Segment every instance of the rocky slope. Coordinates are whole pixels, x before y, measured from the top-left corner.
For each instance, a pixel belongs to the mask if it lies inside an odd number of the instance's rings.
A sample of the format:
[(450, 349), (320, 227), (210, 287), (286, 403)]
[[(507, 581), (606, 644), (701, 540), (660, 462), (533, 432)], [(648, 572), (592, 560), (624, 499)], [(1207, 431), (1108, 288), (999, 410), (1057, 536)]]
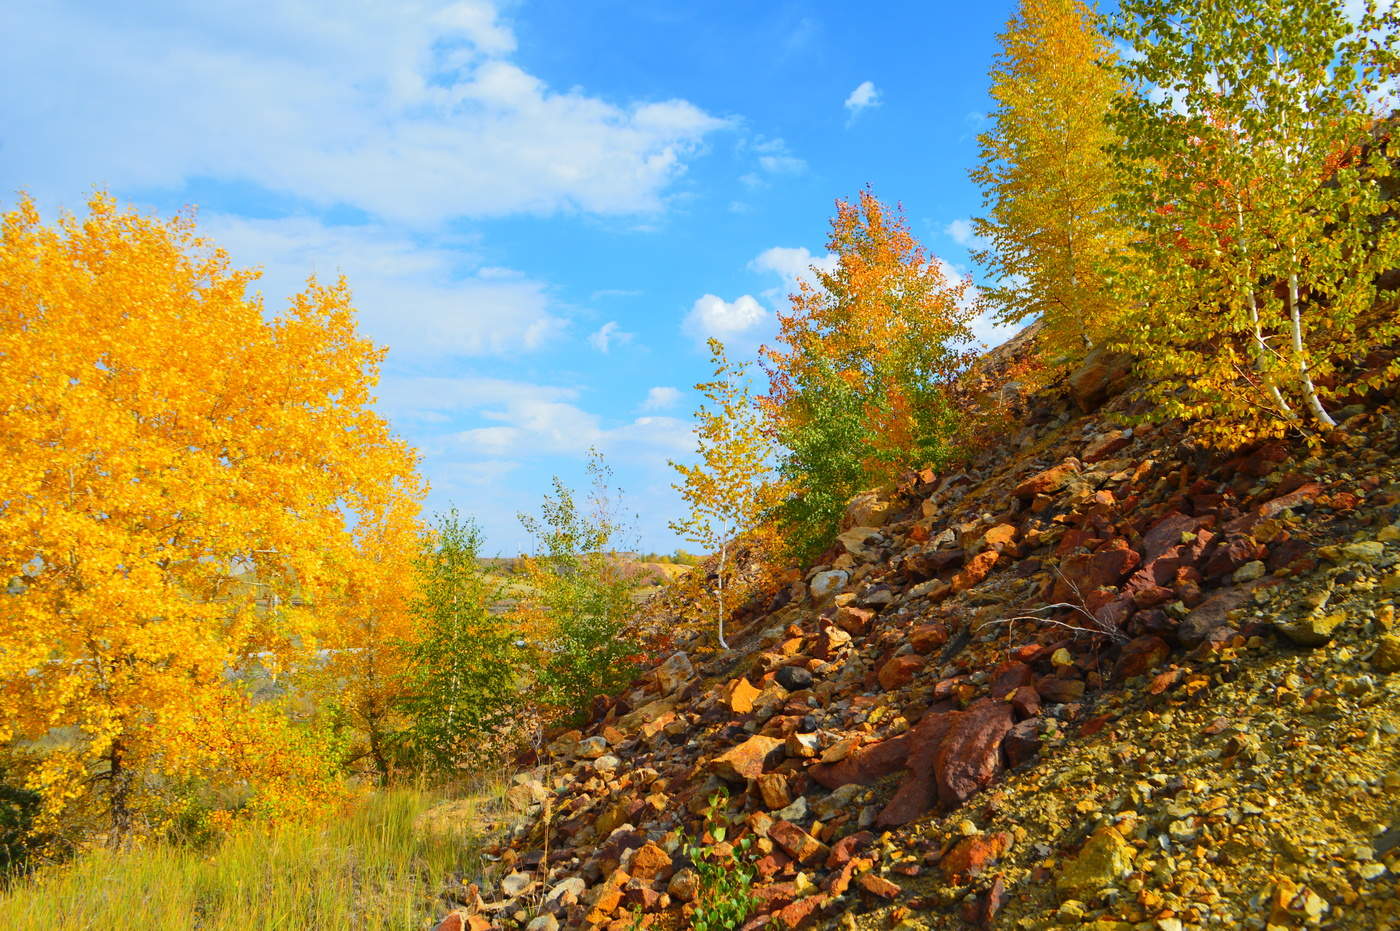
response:
[(729, 841), (752, 837), (759, 906), (745, 927), (1173, 929), (1219, 927), (1400, 928), (1400, 631), (1393, 630), (1400, 585), (1400, 415), (1393, 392), (1346, 408), (1343, 427), (1316, 456), (1300, 443), (1274, 443), (1227, 457), (1192, 447), (1178, 428), (1143, 426), (1122, 363), (1098, 354), (1065, 382), (1024, 400), (1020, 429), (962, 473), (911, 476), (902, 488), (853, 500), (841, 536), (824, 559), (732, 634), (733, 649), (717, 653), (697, 637), (623, 695), (599, 705), (586, 728), (556, 736), (510, 791), (517, 808), (494, 851), (499, 869), (464, 891), (442, 928), (687, 928), (697, 877), (685, 858), (685, 838), (701, 836), (706, 803), (723, 788)]

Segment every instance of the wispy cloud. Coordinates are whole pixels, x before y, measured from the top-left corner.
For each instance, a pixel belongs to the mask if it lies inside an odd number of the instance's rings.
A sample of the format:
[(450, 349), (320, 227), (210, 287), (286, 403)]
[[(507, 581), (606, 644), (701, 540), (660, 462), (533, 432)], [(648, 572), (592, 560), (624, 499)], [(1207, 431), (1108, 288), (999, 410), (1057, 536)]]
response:
[(848, 123), (856, 118), (862, 111), (881, 105), (880, 94), (873, 82), (868, 80), (859, 84), (848, 96), (843, 103), (849, 114)]
[(650, 388), (645, 399), (640, 406), (642, 411), (654, 411), (670, 409), (678, 403), (681, 395), (679, 390), (673, 387), (665, 386), (659, 386)]
[(588, 336), (588, 341), (598, 352), (609, 353), (613, 345), (622, 345), (630, 342), (635, 337), (633, 333), (622, 331), (616, 321), (609, 321)]

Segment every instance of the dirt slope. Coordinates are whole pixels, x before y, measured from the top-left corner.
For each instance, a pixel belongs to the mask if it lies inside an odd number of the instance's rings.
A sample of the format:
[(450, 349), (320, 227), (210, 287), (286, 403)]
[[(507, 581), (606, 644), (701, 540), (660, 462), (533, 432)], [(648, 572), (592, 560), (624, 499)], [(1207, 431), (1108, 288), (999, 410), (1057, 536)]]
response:
[(496, 871), (456, 897), (462, 906), (444, 927), (688, 927), (695, 878), (684, 858), (683, 836), (698, 836), (707, 799), (727, 789), (729, 838), (754, 837), (760, 906), (746, 927), (1162, 929), (1232, 927), (1400, 928), (1400, 639), (1392, 629), (1400, 586), (1400, 416), (1393, 393), (1343, 410), (1344, 427), (1317, 456), (1299, 444), (1272, 444), (1227, 458), (1191, 447), (1175, 427), (1128, 426), (1139, 411), (1120, 362), (1095, 354), (1078, 373), (1025, 401), (1020, 427), (963, 473), (913, 476), (898, 492), (858, 497), (829, 556), (732, 636), (733, 650), (716, 652), (697, 639), (597, 712), (583, 730), (557, 736), (511, 791), (517, 810), (503, 830)]

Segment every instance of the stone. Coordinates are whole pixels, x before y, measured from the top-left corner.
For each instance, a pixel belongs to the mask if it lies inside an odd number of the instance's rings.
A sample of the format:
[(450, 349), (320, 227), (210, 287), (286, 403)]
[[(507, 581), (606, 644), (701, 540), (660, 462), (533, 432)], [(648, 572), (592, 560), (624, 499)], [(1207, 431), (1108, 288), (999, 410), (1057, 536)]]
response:
[(576, 903), (580, 900), (587, 888), (585, 881), (580, 877), (569, 877), (562, 880), (550, 889), (545, 900), (545, 907), (550, 908), (566, 908)]
[(814, 862), (825, 858), (829, 852), (829, 848), (799, 826), (789, 821), (777, 821), (769, 828), (768, 837), (797, 862), (802, 863)]
[(560, 927), (557, 919), (551, 914), (546, 913), (535, 917), (526, 926), (526, 931), (557, 931)]
[(880, 531), (877, 527), (865, 526), (856, 526), (837, 535), (836, 540), (847, 553), (859, 560), (868, 560), (877, 554), (866, 543), (880, 536)]
[(1071, 392), (1080, 408), (1086, 413), (1092, 412), (1110, 397), (1121, 392), (1127, 385), (1132, 369), (1132, 357), (1098, 346), (1087, 353), (1080, 365), (1069, 374), (1068, 381)]
[(816, 573), (812, 578), (808, 586), (809, 594), (814, 604), (821, 605), (829, 602), (845, 587), (850, 577), (848, 571), (837, 569), (832, 569)]
[(1076, 855), (1063, 865), (1055, 881), (1056, 889), (1070, 898), (1085, 899), (1093, 897), (1098, 891), (1117, 882), (1130, 873), (1133, 865), (1133, 849), (1115, 829), (1105, 826), (1094, 832)]
[(677, 652), (672, 655), (656, 669), (656, 679), (662, 695), (669, 695), (677, 691), (696, 674), (687, 655), (683, 652)]
[(1065, 487), (1077, 477), (1080, 471), (1078, 461), (1066, 460), (1060, 464), (1029, 477), (1016, 486), (1013, 492), (1013, 496), (1023, 500), (1028, 500), (1038, 495), (1055, 493)]
[(982, 535), (981, 542), (983, 549), (991, 549), (1000, 553), (1010, 549), (1017, 535), (1017, 528), (1014, 524), (1002, 523), (989, 529)]
[(1184, 646), (1190, 648), (1199, 645), (1213, 630), (1229, 625), (1229, 613), (1246, 605), (1252, 594), (1252, 586), (1244, 586), (1226, 589), (1210, 596), (1190, 611), (1177, 627), (1176, 638)]
[(862, 873), (856, 881), (859, 886), (867, 892), (879, 898), (891, 900), (897, 897), (901, 891), (901, 887), (892, 881), (872, 872)]
[(938, 799), (935, 768), (939, 748), (959, 712), (944, 711), (925, 714), (907, 735), (910, 750), (906, 761), (908, 772), (888, 804), (880, 811), (876, 823), (882, 827), (903, 825), (921, 816), (933, 808)]
[(1136, 551), (1128, 547), (1125, 541), (1117, 541), (1118, 545), (1092, 553), (1075, 554), (1065, 559), (1051, 594), (1051, 600), (1063, 603), (1087, 596), (1096, 589), (1108, 586), (1118, 586), (1128, 574), (1139, 565), (1141, 558)]
[(618, 770), (621, 764), (619, 758), (611, 754), (606, 754), (593, 761), (593, 766), (596, 772), (605, 775), (610, 774)]
[(963, 569), (954, 575), (950, 583), (950, 590), (954, 593), (965, 591), (979, 584), (989, 575), (999, 558), (999, 554), (994, 550), (987, 550), (975, 556), (966, 563)]
[(855, 527), (865, 527), (876, 528), (883, 527), (893, 515), (893, 504), (875, 491), (868, 491), (857, 494), (848, 502), (840, 524), (843, 530)]
[(762, 693), (744, 677), (740, 677), (727, 684), (722, 693), (724, 701), (731, 711), (737, 714), (748, 714), (752, 709), (756, 698)]
[(847, 605), (837, 609), (834, 620), (837, 626), (848, 633), (854, 635), (861, 635), (868, 629), (875, 614), (873, 610)]
[(922, 654), (926, 654), (945, 645), (948, 641), (949, 635), (947, 628), (942, 623), (929, 623), (917, 626), (909, 633), (909, 642), (915, 651)]
[(779, 685), (791, 692), (809, 689), (813, 685), (814, 677), (810, 670), (802, 666), (784, 666), (777, 670), (775, 679)]
[(939, 801), (945, 808), (955, 807), (991, 783), (1002, 768), (1000, 748), (1003, 739), (1013, 725), (1012, 708), (1007, 702), (982, 699), (957, 714), (939, 744), (933, 761)]
[(901, 735), (856, 749), (839, 760), (814, 766), (809, 771), (812, 779), (822, 786), (833, 790), (849, 784), (870, 785), (903, 767), (910, 751), (910, 739), (908, 735)]
[(1400, 671), (1400, 636), (1392, 634), (1380, 636), (1377, 648), (1371, 658), (1371, 664), (1379, 671), (1383, 673), (1391, 673)]
[(1051, 676), (1043, 676), (1036, 681), (1035, 686), (1036, 691), (1045, 701), (1053, 703), (1063, 703), (1075, 701), (1083, 697), (1085, 690), (1085, 684), (1082, 680)]
[(636, 850), (632, 857), (628, 870), (632, 877), (646, 881), (651, 881), (663, 875), (669, 871), (672, 865), (671, 855), (655, 843), (647, 843)]
[(763, 735), (755, 735), (720, 755), (712, 761), (711, 770), (720, 777), (732, 781), (744, 781), (754, 779), (764, 772), (766, 767), (782, 758), (784, 740)]
[(1114, 669), (1113, 678), (1118, 681), (1142, 675), (1159, 665), (1171, 654), (1170, 646), (1160, 637), (1153, 635), (1146, 635), (1135, 638), (1123, 646), (1122, 651)]
[(902, 654), (892, 658), (882, 665), (878, 672), (877, 676), (880, 686), (887, 691), (892, 691), (910, 683), (917, 672), (924, 667), (925, 661), (923, 657), (916, 654)]
[(975, 877), (981, 874), (986, 867), (996, 862), (1011, 848), (1013, 840), (1011, 833), (999, 832), (991, 834), (975, 834), (961, 838), (939, 862), (939, 868), (950, 881)]
[(825, 820), (830, 818), (852, 805), (862, 793), (863, 787), (856, 783), (849, 783), (832, 791), (827, 795), (817, 799), (811, 803), (811, 808), (818, 818)]
[(1256, 580), (1261, 578), (1267, 573), (1267, 568), (1264, 562), (1260, 560), (1253, 560), (1242, 565), (1235, 570), (1231, 577), (1232, 581), (1237, 584)]
[(576, 755), (583, 759), (590, 760), (596, 760), (607, 753), (608, 747), (606, 739), (599, 735), (594, 735), (578, 742), (576, 749)]
[(756, 782), (761, 797), (766, 808), (771, 811), (785, 808), (793, 802), (792, 798), (789, 792), (787, 775), (780, 773), (766, 773), (758, 776)]
[(1014, 725), (1008, 732), (1002, 743), (1002, 748), (1008, 767), (1014, 768), (1038, 755), (1041, 744), (1040, 731), (1040, 721), (1034, 718), (1029, 718)]
[(533, 886), (533, 879), (529, 874), (521, 872), (513, 872), (508, 874), (501, 880), (500, 887), (502, 895), (509, 899), (518, 898)]
[(667, 886), (667, 893), (673, 898), (682, 902), (689, 902), (694, 900), (698, 894), (700, 885), (698, 872), (687, 867), (676, 872), (671, 878)]
[(1346, 619), (1346, 614), (1342, 612), (1323, 614), (1319, 612), (1312, 612), (1299, 618), (1280, 617), (1275, 619), (1275, 626), (1290, 640), (1302, 646), (1315, 647), (1325, 644), (1331, 640), (1335, 631)]

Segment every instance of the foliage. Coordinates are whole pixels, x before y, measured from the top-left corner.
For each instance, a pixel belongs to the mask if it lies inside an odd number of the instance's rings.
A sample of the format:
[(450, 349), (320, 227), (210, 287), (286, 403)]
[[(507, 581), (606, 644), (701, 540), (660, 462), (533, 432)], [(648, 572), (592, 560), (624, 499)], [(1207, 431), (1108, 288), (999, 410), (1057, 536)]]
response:
[(728, 555), (737, 533), (754, 527), (771, 506), (774, 495), (769, 480), (774, 449), (747, 380), (747, 365), (730, 363), (721, 342), (712, 338), (708, 341), (714, 368), (713, 378), (694, 387), (707, 399), (696, 412), (698, 465), (670, 463), (683, 479), (676, 487), (689, 506), (689, 516), (670, 525), (677, 534), (717, 554), (715, 592), (717, 607), (718, 641), (721, 647), (728, 648), (724, 633), (726, 587), (733, 569)]
[(838, 260), (834, 270), (811, 269), (816, 283), (801, 281), (788, 313), (780, 314), (779, 345), (762, 350), (771, 385), (763, 406), (783, 450), (778, 471), (792, 493), (778, 510), (796, 555), (806, 559), (827, 545), (848, 499), (860, 490), (885, 483), (910, 466), (939, 465), (953, 455), (958, 416), (949, 391), (972, 355), (962, 347), (972, 339), (968, 325), (976, 313), (968, 280), (951, 281), (941, 260), (924, 252), (898, 211), (891, 212), (867, 188), (856, 203), (838, 201), (828, 246)]
[(228, 256), (197, 237), (188, 216), (164, 222), (122, 210), (101, 193), (91, 198), (88, 215), (45, 226), (29, 199), (4, 216), (0, 245), (0, 391), (9, 404), (0, 443), (0, 570), (10, 582), (0, 622), (0, 702), (7, 710), (0, 733), (43, 801), (34, 830), (51, 831), (70, 816), (116, 845), (142, 830), (159, 831), (169, 818), (170, 786), (189, 778), (228, 781), (246, 810), (289, 814), (323, 804), (335, 794), (324, 744), (272, 704), (255, 706), (245, 680), (255, 667), (286, 676), (336, 637), (351, 618), (374, 609), (358, 593), (375, 588), (361, 544), (381, 527), (406, 525), (420, 491), (413, 454), (369, 407), (381, 352), (356, 335), (347, 285), (310, 282), (283, 316), (265, 320), (260, 300), (246, 291), (256, 274), (232, 269)]
[(522, 562), (533, 591), (524, 598), (518, 613), (527, 633), (540, 645), (538, 701), (549, 710), (567, 716), (580, 716), (594, 696), (611, 693), (634, 676), (636, 647), (627, 630), (633, 584), (627, 563), (613, 551), (622, 529), (608, 485), (612, 474), (598, 453), (592, 451), (587, 469), (592, 485), (587, 511), (581, 509), (572, 490), (555, 476), (553, 496), (546, 495), (539, 516), (520, 515), (521, 523), (536, 540), (537, 552)]
[(1400, 337), (1400, 320), (1392, 313), (1375, 313), (1377, 274), (1396, 265), (1400, 246), (1382, 182), (1391, 175), (1394, 144), (1375, 135), (1386, 82), (1395, 78), (1395, 11), (1379, 16), (1371, 9), (1358, 27), (1338, 0), (1207, 0), (1126, 0), (1114, 32), (1133, 49), (1121, 67), (1135, 94), (1122, 99), (1111, 118), (1121, 139), (1114, 152), (1122, 177), (1121, 212), (1137, 229), (1129, 261), (1119, 274), (1123, 290), (1136, 309), (1123, 328), (1125, 346), (1141, 354), (1162, 416), (1196, 418), (1204, 435), (1229, 443), (1282, 434), (1287, 428), (1331, 427), (1317, 385), (1336, 383), (1335, 394), (1395, 379), (1394, 365), (1365, 381), (1346, 384), (1342, 366)]
[(0, 926), (10, 931), (36, 931), (57, 925), (88, 928), (131, 928), (146, 931), (246, 931), (250, 929), (348, 927), (385, 930), (423, 927), (440, 912), (440, 892), (446, 877), (479, 872), (481, 841), (472, 807), (496, 795), (473, 797), (454, 810), (453, 831), (427, 832), (415, 824), (440, 797), (411, 789), (395, 789), (359, 797), (351, 806), (336, 806), (311, 818), (287, 820), (274, 825), (245, 825), (209, 847), (157, 842), (126, 851), (93, 850), (0, 888)]
[(473, 522), (460, 520), (455, 511), (439, 519), (435, 532), (426, 542), (416, 564), (418, 595), (411, 607), (418, 626), (406, 649), (410, 669), (409, 683), (401, 703), (411, 722), (403, 738), (413, 759), (426, 767), (451, 771), (468, 761), (488, 756), (494, 740), (519, 711), (523, 701), (520, 689), (521, 636), (512, 620), (491, 610), (503, 595), (503, 586), (480, 564), (481, 532)]
[[(753, 911), (758, 901), (752, 889), (757, 874), (750, 851), (753, 837), (745, 837), (733, 844), (725, 844), (727, 830), (720, 817), (726, 798), (721, 792), (711, 798), (701, 839), (688, 839), (684, 848), (686, 857), (693, 863), (699, 878), (699, 889), (690, 920), (694, 931), (727, 931), (740, 927)], [(710, 838), (710, 844), (703, 843), (705, 836)]]
[(991, 96), (996, 102), (991, 129), (979, 137), (981, 163), (970, 175), (981, 186), (989, 216), (974, 220), (975, 232), (989, 244), (972, 255), (989, 269), (996, 283), (986, 289), (1001, 322), (1016, 324), (1035, 317), (1043, 322), (1041, 338), (1049, 359), (1071, 359), (1108, 332), (1116, 317), (1114, 301), (1104, 282), (1103, 266), (1126, 245), (1126, 233), (1111, 209), (1116, 180), (1105, 148), (1114, 138), (1104, 118), (1124, 82), (1112, 68), (1113, 50), (1096, 26), (1097, 14), (1081, 0), (1024, 0), (1000, 37), (1001, 49), (991, 73)]

